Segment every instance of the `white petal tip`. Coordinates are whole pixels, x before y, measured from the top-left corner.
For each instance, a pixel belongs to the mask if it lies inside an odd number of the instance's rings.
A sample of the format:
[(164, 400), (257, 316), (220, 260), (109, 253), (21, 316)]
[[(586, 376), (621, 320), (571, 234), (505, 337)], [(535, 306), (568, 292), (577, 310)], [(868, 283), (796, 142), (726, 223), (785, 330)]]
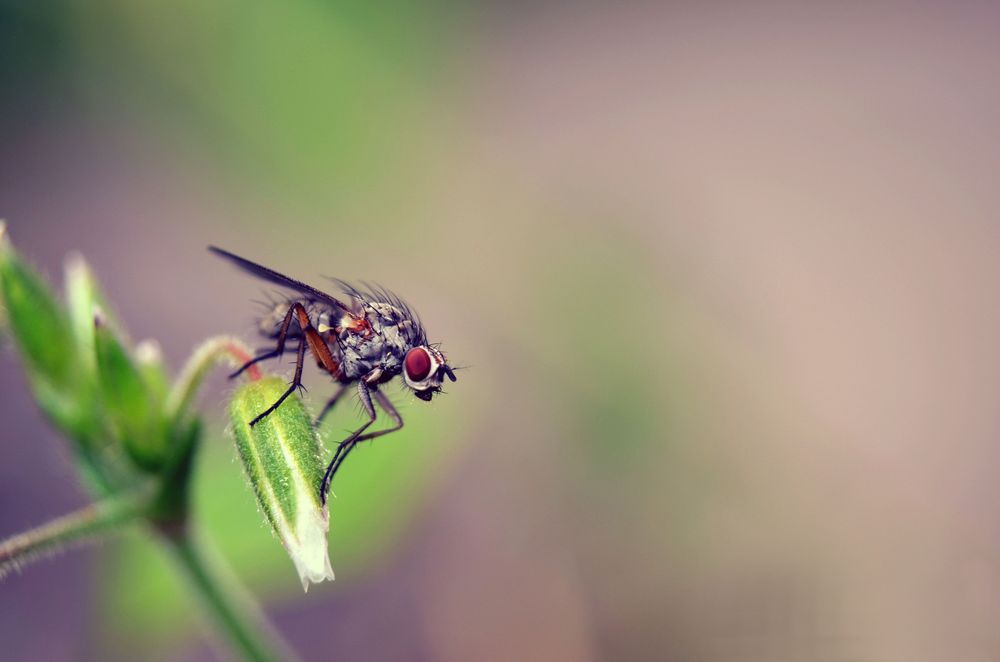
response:
[(147, 339), (139, 342), (135, 349), (135, 357), (138, 362), (144, 364), (152, 364), (161, 362), (163, 358), (162, 348), (156, 340), (152, 339)]
[(319, 583), (325, 580), (334, 580), (334, 574), (328, 556), (325, 556), (318, 565), (314, 563), (308, 564), (303, 563), (301, 559), (297, 559), (293, 557), (299, 577), (305, 591), (311, 583)]
[(335, 578), (328, 556), (325, 560), (325, 567), (319, 572), (311, 571), (297, 565), (297, 568), (304, 592), (308, 592), (309, 585), (315, 583), (317, 584), (325, 580), (333, 581)]
[(329, 557), (327, 537), (328, 525), (326, 510), (303, 508), (299, 514), (296, 530), (298, 534), (293, 541), (286, 541), (286, 549), (297, 570), (305, 591), (310, 583), (319, 583), (325, 580), (333, 580), (334, 576)]

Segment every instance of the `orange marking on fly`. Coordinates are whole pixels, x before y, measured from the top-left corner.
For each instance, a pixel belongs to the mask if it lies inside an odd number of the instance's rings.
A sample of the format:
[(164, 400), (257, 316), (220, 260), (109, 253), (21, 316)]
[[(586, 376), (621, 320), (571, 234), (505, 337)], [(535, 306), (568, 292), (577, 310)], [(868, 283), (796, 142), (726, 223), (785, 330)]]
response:
[(372, 337), (373, 331), (370, 321), (364, 316), (357, 317), (344, 315), (341, 320), (341, 326), (335, 330), (338, 332), (345, 330), (357, 334), (361, 334), (365, 338)]
[(306, 312), (301, 305), (296, 304), (296, 314), (299, 319), (300, 327), (303, 331), (304, 337), (318, 364), (332, 375), (336, 376), (339, 371), (339, 364), (335, 359), (329, 347), (320, 334), (312, 325)]

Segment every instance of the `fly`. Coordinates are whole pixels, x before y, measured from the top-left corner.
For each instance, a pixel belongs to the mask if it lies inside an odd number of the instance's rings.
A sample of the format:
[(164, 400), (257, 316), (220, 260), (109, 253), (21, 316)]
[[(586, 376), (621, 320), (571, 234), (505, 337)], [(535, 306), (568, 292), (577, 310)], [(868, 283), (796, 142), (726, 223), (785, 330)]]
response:
[[(402, 299), (382, 287), (368, 285), (361, 289), (337, 280), (345, 296), (343, 300), (215, 246), (209, 246), (210, 251), (257, 277), (292, 291), (294, 295), (279, 303), (259, 321), (261, 334), (275, 341), (275, 348), (254, 357), (230, 375), (232, 379), (257, 362), (283, 356), (287, 340), (296, 341), (296, 360), (293, 381), (277, 401), (249, 422), (251, 427), (275, 411), (296, 388), (300, 388), (305, 356), (308, 351), (322, 370), (329, 374), (339, 386), (324, 406), (316, 422), (320, 423), (348, 389), (355, 388), (367, 418), (363, 424), (339, 444), (326, 470), (320, 489), (320, 497), (324, 504), (332, 478), (352, 450), (361, 443), (403, 428), (403, 419), (390, 400), (380, 389), (381, 385), (399, 376), (418, 398), (428, 401), (439, 392), (445, 376), (454, 382), (456, 377), (438, 346), (429, 343), (419, 318)], [(367, 433), (377, 417), (375, 403), (393, 420), (393, 427)]]

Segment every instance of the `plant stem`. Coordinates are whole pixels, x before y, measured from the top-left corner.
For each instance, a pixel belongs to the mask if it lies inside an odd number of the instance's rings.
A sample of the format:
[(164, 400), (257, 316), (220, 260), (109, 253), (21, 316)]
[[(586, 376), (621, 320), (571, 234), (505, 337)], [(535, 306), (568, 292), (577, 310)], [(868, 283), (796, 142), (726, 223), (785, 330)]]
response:
[[(225, 363), (233, 367), (239, 367), (253, 358), (251, 350), (238, 338), (227, 336), (216, 336), (202, 343), (194, 352), (182, 370), (167, 400), (166, 409), (169, 416), (174, 417), (187, 410), (197, 393), (198, 389), (207, 375), (214, 366)], [(247, 369), (246, 374), (253, 382), (261, 378), (260, 368), (255, 365)]]
[(268, 662), (298, 659), (292, 650), (266, 621), (256, 604), (217, 558), (213, 551), (207, 548), (185, 530), (174, 534), (167, 533), (162, 537), (181, 570), (200, 599), (205, 609), (225, 636), (232, 647), (245, 660), (256, 662)]
[(122, 525), (136, 520), (148, 512), (148, 500), (129, 495), (129, 497), (110, 498), (54, 520), (44, 525), (14, 536), (0, 543), (0, 578), (32, 561), (55, 553), (68, 546), (96, 539)]

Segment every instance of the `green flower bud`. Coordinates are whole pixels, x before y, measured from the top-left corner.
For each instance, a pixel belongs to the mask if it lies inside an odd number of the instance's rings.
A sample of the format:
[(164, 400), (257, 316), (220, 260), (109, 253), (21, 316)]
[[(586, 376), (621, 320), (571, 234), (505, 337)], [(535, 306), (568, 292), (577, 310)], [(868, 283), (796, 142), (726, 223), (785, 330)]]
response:
[(68, 317), (48, 285), (34, 269), (20, 258), (7, 238), (5, 225), (0, 221), (0, 304), (5, 310), (6, 324), (18, 347), (35, 398), (41, 409), (56, 426), (83, 444), (90, 443), (99, 425), (87, 398), (88, 384), (82, 366), (82, 359)]
[(146, 385), (158, 401), (165, 402), (168, 396), (170, 384), (164, 361), (161, 347), (157, 341), (151, 339), (147, 339), (138, 343), (135, 348), (134, 355), (137, 364)]
[(247, 475), (266, 519), (283, 544), (299, 574), (305, 591), (310, 583), (334, 578), (327, 549), (328, 512), (318, 496), (324, 470), (321, 455), (321, 444), (311, 419), (297, 394), (290, 395), (279, 408), (251, 428), (248, 422), (276, 401), (288, 387), (279, 377), (268, 377), (245, 385), (235, 393), (230, 405), (230, 414), (238, 451)]
[(53, 390), (70, 390), (75, 386), (78, 374), (75, 345), (69, 321), (56, 298), (42, 278), (17, 255), (4, 233), (5, 228), (0, 224), (0, 297), (7, 312), (8, 323), (20, 350), (27, 369), (33, 379), (43, 380)]
[(77, 253), (71, 253), (64, 262), (66, 307), (70, 324), (78, 349), (79, 360), (89, 375), (95, 374), (96, 364), (95, 341), (95, 317), (99, 316), (105, 325), (112, 328), (121, 338), (125, 338), (123, 327), (112, 313), (111, 306), (104, 295), (94, 274), (82, 256)]

